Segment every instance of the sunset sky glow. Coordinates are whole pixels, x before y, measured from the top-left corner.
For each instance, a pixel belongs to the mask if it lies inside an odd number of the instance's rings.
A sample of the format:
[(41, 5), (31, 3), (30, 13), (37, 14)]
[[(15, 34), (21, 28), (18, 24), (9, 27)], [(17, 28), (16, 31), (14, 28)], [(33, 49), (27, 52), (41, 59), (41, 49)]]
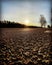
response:
[(30, 25), (35, 25), (40, 26), (39, 22), (41, 13), (43, 15), (44, 15), (47, 21), (47, 24), (50, 24), (50, 1), (44, 0), (46, 1), (42, 0), (44, 1), (40, 0), (39, 1), (37, 0), (25, 0), (19, 1), (21, 0), (17, 0), (15, 1), (3, 1), (2, 4), (2, 20), (6, 20), (18, 22), (23, 24)]

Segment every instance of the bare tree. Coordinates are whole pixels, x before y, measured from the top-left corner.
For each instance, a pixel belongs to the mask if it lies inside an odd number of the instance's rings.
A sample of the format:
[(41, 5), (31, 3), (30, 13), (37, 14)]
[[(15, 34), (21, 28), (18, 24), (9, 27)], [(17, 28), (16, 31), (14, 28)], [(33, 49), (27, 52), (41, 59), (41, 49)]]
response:
[(40, 15), (40, 21), (41, 27), (45, 27), (47, 22), (46, 21), (45, 17), (42, 15)]

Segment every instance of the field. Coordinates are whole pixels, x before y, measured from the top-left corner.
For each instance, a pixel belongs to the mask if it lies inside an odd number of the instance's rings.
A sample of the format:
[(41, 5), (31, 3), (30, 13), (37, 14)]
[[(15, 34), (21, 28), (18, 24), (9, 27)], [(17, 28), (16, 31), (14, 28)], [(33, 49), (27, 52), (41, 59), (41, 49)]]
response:
[(0, 53), (0, 65), (49, 65), (50, 61), (51, 61), (50, 54), (50, 47), (52, 42), (51, 41), (51, 37), (50, 32), (47, 32), (45, 31), (49, 29), (39, 28), (0, 28), (0, 32), (1, 30), (0, 35), (0, 50), (1, 48)]

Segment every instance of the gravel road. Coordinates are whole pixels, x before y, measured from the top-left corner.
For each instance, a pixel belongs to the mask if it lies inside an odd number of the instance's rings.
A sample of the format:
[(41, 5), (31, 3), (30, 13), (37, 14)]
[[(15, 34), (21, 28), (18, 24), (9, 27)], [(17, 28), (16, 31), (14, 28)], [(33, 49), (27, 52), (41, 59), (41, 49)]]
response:
[(0, 50), (1, 48), (0, 53), (0, 65), (49, 65), (49, 64), (51, 61), (50, 55), (51, 51), (50, 53), (50, 47), (52, 42), (51, 41), (51, 35), (49, 34), (52, 34), (51, 32), (46, 32), (47, 30), (50, 31), (48, 29), (40, 28), (0, 28), (1, 33), (0, 31), (1, 35), (0, 36)]

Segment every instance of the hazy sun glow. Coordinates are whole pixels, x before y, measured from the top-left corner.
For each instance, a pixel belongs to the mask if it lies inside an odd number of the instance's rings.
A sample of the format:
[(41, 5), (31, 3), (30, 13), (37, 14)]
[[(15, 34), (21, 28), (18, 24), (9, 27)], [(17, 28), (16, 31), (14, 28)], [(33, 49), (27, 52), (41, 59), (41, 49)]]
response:
[(13, 21), (16, 22), (27, 25), (31, 26), (30, 25), (36, 26), (40, 26), (39, 22), (40, 20), (40, 16), (41, 14), (44, 15), (45, 19), (46, 17), (47, 25), (50, 24), (50, 0), (39, 0), (41, 1), (37, 0), (17, 0), (13, 1), (2, 1), (2, 15), (1, 20), (7, 20), (13, 22)]
[(24, 22), (25, 25), (29, 25), (30, 22), (27, 18)]

